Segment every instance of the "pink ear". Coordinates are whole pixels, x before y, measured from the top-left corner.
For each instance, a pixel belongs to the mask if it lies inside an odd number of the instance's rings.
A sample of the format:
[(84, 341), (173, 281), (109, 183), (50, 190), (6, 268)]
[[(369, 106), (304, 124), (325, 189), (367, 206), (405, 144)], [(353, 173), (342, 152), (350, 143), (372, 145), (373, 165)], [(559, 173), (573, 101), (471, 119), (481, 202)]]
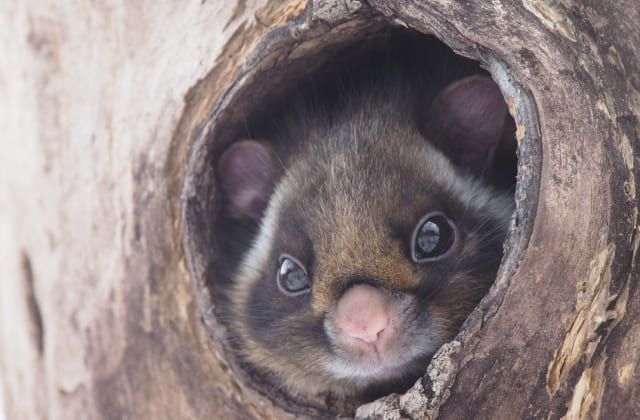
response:
[(482, 174), (493, 165), (493, 161), (503, 135), (503, 130), (507, 113), (507, 107), (503, 97), (498, 87), (489, 77), (480, 75), (473, 75), (457, 81), (449, 85), (437, 96), (424, 116), (425, 120), (425, 135), (455, 163), (463, 167), (469, 168), (477, 174)]
[(281, 172), (281, 168), (271, 147), (263, 143), (252, 140), (242, 140), (234, 143), (225, 150), (218, 161), (217, 172), (221, 186), (228, 200), (230, 213), (234, 218), (258, 221), (262, 216), (273, 190), (276, 179)]

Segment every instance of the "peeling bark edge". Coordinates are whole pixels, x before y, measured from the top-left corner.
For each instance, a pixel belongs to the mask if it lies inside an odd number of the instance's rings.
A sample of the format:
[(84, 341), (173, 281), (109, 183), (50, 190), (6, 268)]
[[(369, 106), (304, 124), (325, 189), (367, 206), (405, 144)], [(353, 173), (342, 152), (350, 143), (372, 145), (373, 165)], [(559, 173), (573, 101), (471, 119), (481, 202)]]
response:
[[(339, 30), (345, 27), (359, 29), (347, 43), (365, 39), (367, 33), (375, 33), (378, 28), (399, 24), (426, 34), (433, 34), (459, 54), (483, 62), (505, 95), (510, 111), (519, 127), (518, 180), (516, 191), (517, 208), (505, 245), (505, 255), (494, 286), (465, 323), (455, 342), (447, 346), (448, 351), (463, 352), (465, 344), (499, 308), (532, 230), (537, 203), (542, 156), (537, 110), (531, 93), (515, 81), (504, 64), (488, 50), (457, 33), (453, 38), (450, 24), (434, 14), (426, 18), (416, 18), (409, 6), (400, 6), (391, 12), (383, 2), (373, 2), (370, 9), (359, 2), (317, 1), (310, 3), (302, 16), (268, 32), (216, 102), (211, 114), (192, 134), (186, 173), (181, 198), (186, 254), (188, 266), (203, 321), (216, 340), (219, 357), (229, 364), (240, 382), (248, 383), (250, 388), (259, 389), (261, 384), (239, 371), (234, 358), (227, 350), (225, 328), (215, 319), (215, 306), (206, 280), (211, 273), (210, 261), (214, 253), (198, 229), (205, 215), (216, 209), (214, 176), (211, 158), (230, 142), (233, 129), (241, 115), (248, 113), (246, 105), (242, 105), (242, 96), (251, 91), (253, 97), (264, 97), (268, 94), (259, 84), (260, 77), (287, 60), (293, 61), (297, 46), (325, 37), (333, 40), (333, 45), (339, 45), (346, 40)], [(437, 414), (437, 408), (446, 401), (449, 393), (443, 392), (433, 399), (432, 392), (421, 387), (427, 377), (433, 388), (448, 390), (452, 384), (459, 366), (448, 364), (449, 353), (443, 347), (429, 366), (429, 373), (405, 395), (420, 395)], [(278, 410), (268, 402), (269, 408), (285, 416), (290, 413), (318, 416), (327, 414), (289, 400), (281, 394), (272, 400), (285, 411)], [(403, 412), (405, 416), (410, 413), (400, 410), (401, 398), (391, 396), (375, 403), (384, 403), (386, 412)], [(307, 49), (305, 57), (326, 54), (329, 47), (325, 45), (323, 49)], [(438, 371), (439, 366), (447, 366), (447, 371)]]

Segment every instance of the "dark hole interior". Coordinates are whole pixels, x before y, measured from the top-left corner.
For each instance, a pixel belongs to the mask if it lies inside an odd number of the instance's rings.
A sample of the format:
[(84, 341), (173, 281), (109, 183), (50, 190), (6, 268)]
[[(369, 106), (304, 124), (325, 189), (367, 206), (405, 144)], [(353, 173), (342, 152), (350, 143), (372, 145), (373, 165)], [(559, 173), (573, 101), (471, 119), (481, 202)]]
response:
[[(269, 90), (270, 80), (263, 80), (262, 88), (268, 92), (264, 100), (245, 109), (252, 109), (241, 117), (242, 122), (228, 130), (229, 138), (214, 140), (220, 144), (228, 144), (239, 139), (260, 139), (268, 142), (277, 137), (288, 119), (295, 118), (302, 104), (312, 103), (317, 112), (339, 113), (341, 105), (353, 90), (375, 85), (376, 69), (385, 68), (391, 72), (398, 72), (414, 83), (421, 94), (406, 100), (431, 102), (442, 87), (467, 76), (475, 74), (488, 74), (477, 62), (457, 55), (434, 37), (407, 30), (388, 29), (374, 37), (341, 47), (334, 53), (323, 55), (316, 71), (286, 80), (278, 80), (277, 89)], [(207, 283), (215, 309), (215, 316), (223, 326), (228, 326), (230, 317), (237, 316), (226, 310), (229, 304), (227, 290), (242, 258), (256, 237), (259, 225), (253, 220), (237, 220), (227, 211), (228, 199), (222, 194), (215, 194), (213, 208), (217, 209), (210, 234), (211, 261)], [(490, 168), (484, 168), (485, 181), (496, 188), (513, 192), (516, 180), (516, 143), (512, 140), (516, 125), (508, 115), (505, 121), (503, 139), (498, 146)], [(345, 402), (328, 395), (324, 401), (302, 401), (303, 405), (312, 405), (336, 413), (353, 410), (352, 402)], [(269, 396), (278, 399), (279, 387), (261, 377), (260, 372), (238, 359), (238, 364), (252, 380), (267, 387)], [(380, 388), (367, 395), (367, 399), (378, 397), (387, 392), (402, 392), (412, 383), (402, 383), (399, 388)], [(214, 145), (210, 171), (215, 174), (217, 160), (225, 148)], [(223, 347), (232, 353), (236, 352), (237, 341), (229, 334)], [(458, 167), (462, 173), (470, 172), (468, 168)], [(216, 191), (224, 190), (218, 185)]]

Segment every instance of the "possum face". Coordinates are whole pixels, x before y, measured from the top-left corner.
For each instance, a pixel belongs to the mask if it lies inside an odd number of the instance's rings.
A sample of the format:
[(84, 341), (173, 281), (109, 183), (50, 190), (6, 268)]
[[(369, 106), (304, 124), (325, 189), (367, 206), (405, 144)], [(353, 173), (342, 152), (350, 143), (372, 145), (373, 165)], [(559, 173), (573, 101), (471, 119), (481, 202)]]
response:
[[(218, 171), (232, 217), (259, 224), (258, 233), (241, 260), (229, 291), (229, 330), (243, 361), (275, 383), (298, 395), (374, 396), (409, 385), (424, 372), (429, 359), (441, 344), (453, 338), (461, 324), (490, 286), (502, 256), (502, 244), (512, 209), (512, 200), (483, 185), (473, 176), (461, 175), (444, 155), (422, 137), (418, 128), (380, 104), (373, 119), (369, 104), (328, 125), (314, 123), (295, 152), (285, 158), (266, 142), (243, 140), (235, 143), (219, 158)], [(478, 80), (474, 79), (462, 89), (477, 95)], [(453, 93), (460, 95), (455, 86), (447, 90), (438, 101), (446, 101)], [(489, 135), (500, 139), (502, 125)], [(474, 153), (485, 161), (488, 152)], [(483, 114), (495, 104), (482, 105)], [(503, 108), (495, 119), (504, 119)]]

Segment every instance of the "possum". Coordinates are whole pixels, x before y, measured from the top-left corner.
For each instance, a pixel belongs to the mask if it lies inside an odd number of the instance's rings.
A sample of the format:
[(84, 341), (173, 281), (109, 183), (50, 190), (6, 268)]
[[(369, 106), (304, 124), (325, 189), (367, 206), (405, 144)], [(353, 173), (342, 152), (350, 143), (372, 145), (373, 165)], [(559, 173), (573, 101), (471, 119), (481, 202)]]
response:
[(503, 254), (503, 243), (514, 208), (513, 194), (487, 183), (497, 153), (505, 139), (506, 104), (497, 86), (487, 75), (470, 75), (426, 93), (391, 71), (372, 82), (357, 82), (326, 105), (295, 103), (268, 138), (239, 138), (219, 154), (216, 171), (227, 221), (251, 228), (255, 234), (232, 253), (237, 262), (229, 268), (224, 320), (233, 350), (248, 370), (261, 376), (274, 387), (300, 398), (343, 398), (364, 401), (406, 388), (424, 373), (431, 357), (441, 345), (453, 339), (464, 320), (490, 288)]

